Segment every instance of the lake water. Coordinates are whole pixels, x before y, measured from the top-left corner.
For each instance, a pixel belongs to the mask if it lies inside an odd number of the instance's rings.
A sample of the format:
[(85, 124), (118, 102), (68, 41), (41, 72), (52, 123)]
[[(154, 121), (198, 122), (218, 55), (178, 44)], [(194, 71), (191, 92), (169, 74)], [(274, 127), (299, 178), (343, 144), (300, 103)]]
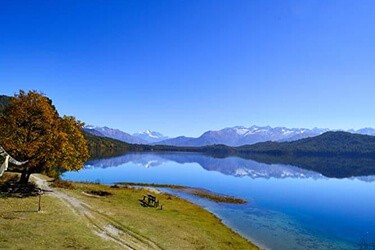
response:
[(198, 197), (175, 191), (171, 191), (203, 207), (212, 212), (222, 219), (225, 224), (260, 246), (269, 249), (374, 249), (364, 247), (375, 244), (375, 177), (370, 176), (339, 179), (335, 178), (328, 178), (319, 173), (299, 168), (295, 166), (274, 164), (270, 165), (236, 157), (216, 158), (204, 155), (191, 153), (135, 153), (113, 158), (87, 162), (85, 168), (77, 172), (68, 172), (63, 175), (64, 180), (99, 182), (105, 184), (110, 184), (118, 182), (134, 182), (182, 185), (207, 189), (214, 192), (247, 199), (248, 203), (243, 205), (231, 204), (221, 204)]

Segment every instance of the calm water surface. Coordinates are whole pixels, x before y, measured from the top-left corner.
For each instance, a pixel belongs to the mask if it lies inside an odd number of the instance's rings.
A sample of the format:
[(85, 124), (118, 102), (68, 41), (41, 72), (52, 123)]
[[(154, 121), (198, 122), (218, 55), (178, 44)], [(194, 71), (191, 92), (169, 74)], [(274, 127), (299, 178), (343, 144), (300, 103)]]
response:
[(62, 177), (68, 180), (98, 182), (105, 184), (111, 184), (117, 182), (138, 182), (182, 185), (203, 188), (219, 193), (244, 198), (250, 201), (244, 205), (220, 204), (197, 197), (176, 191), (169, 190), (200, 205), (220, 217), (225, 224), (260, 246), (269, 249), (368, 249), (362, 247), (375, 243), (375, 176), (338, 179), (325, 177), (318, 173), (287, 165), (270, 165), (236, 157), (220, 158), (214, 158), (204, 155), (189, 153), (136, 153), (113, 158), (87, 162), (85, 168), (77, 172), (67, 172)]

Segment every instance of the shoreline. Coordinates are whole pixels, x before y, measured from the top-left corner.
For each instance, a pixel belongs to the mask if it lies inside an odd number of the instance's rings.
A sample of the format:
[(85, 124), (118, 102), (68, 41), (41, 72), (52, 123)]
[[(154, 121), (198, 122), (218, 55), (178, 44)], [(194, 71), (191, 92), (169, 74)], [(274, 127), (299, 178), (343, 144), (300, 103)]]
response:
[[(100, 184), (60, 181), (59, 185), (51, 185), (51, 179), (43, 175), (35, 174), (32, 179), (39, 187), (50, 192), (46, 192), (42, 197), (42, 210), (30, 213), (29, 208), (39, 199), (36, 197), (0, 199), (0, 205), (6, 209), (0, 213), (0, 223), (3, 227), (12, 228), (3, 235), (7, 239), (6, 243), (0, 236), (0, 247), (28, 248), (33, 249), (37, 247), (50, 248), (53, 243), (55, 248), (65, 248), (73, 246), (80, 248), (95, 249), (95, 245), (100, 246), (104, 249), (173, 249), (177, 246), (183, 249), (202, 249), (206, 248), (221, 249), (261, 249), (252, 242), (225, 224), (217, 215), (190, 201), (175, 195), (164, 192), (153, 193), (163, 206), (163, 210), (149, 206), (141, 207), (140, 199), (154, 190), (129, 187), (118, 188)], [(38, 232), (31, 242), (28, 235)], [(50, 240), (44, 241), (46, 235)], [(109, 246), (103, 248), (105, 244)]]
[[(99, 188), (99, 189), (112, 190), (137, 190), (144, 193), (144, 194), (152, 192), (154, 195), (159, 196), (161, 195), (169, 197), (166, 199), (174, 200), (178, 200), (185, 204), (189, 204), (211, 215), (224, 227), (232, 234), (237, 236), (243, 239), (249, 244), (250, 248), (252, 247), (255, 249), (265, 249), (264, 247), (260, 248), (258, 244), (255, 244), (253, 240), (249, 239), (238, 232), (233, 228), (228, 225), (217, 215), (211, 211), (208, 210), (195, 203), (177, 195), (162, 191), (163, 190), (156, 189), (156, 187), (160, 187), (164, 188), (167, 186), (174, 186), (174, 185), (163, 184), (161, 185), (156, 184), (152, 185), (147, 184), (143, 183), (143, 185), (138, 185), (140, 188), (135, 187), (136, 185), (130, 185), (130, 183), (126, 186), (121, 186), (126, 183), (116, 183), (120, 186), (91, 183), (81, 182), (67, 181), (77, 185), (89, 186), (94, 187), (95, 190)], [(91, 197), (86, 195), (86, 197), (96, 199), (107, 199), (103, 197), (91, 196)], [(188, 187), (180, 186), (176, 186), (175, 185), (175, 189), (180, 190)], [(204, 196), (203, 198), (210, 200)], [(242, 202), (238, 204), (243, 204)]]
[[(259, 249), (264, 250), (268, 250), (271, 248), (268, 248), (261, 243), (250, 237), (244, 235), (233, 226), (226, 220), (221, 218), (219, 214), (216, 213), (208, 208), (206, 208), (198, 204), (193, 201), (191, 201), (186, 198), (182, 197), (178, 194), (172, 193), (168, 193), (166, 194), (171, 194), (180, 198), (190, 203), (192, 203), (205, 210), (216, 217), (220, 220), (222, 224), (228, 228), (236, 234), (237, 234), (244, 238), (251, 243), (257, 246), (258, 248)], [(155, 189), (153, 190), (160, 192), (164, 192), (163, 190)], [(201, 198), (209, 200), (209, 199), (202, 197)], [(190, 194), (183, 191), (181, 192), (184, 192), (186, 194)], [(217, 202), (220, 203), (226, 203), (224, 202)], [(243, 203), (239, 203), (240, 206)], [(178, 189), (175, 190), (179, 191)]]
[(248, 201), (244, 199), (226, 195), (212, 192), (212, 191), (200, 188), (191, 187), (178, 185), (166, 184), (145, 183), (123, 182), (119, 182), (114, 185), (119, 185), (120, 187), (124, 186), (137, 187), (144, 187), (163, 188), (182, 191), (188, 194), (194, 195), (208, 200), (214, 201), (218, 203), (245, 204), (249, 202)]

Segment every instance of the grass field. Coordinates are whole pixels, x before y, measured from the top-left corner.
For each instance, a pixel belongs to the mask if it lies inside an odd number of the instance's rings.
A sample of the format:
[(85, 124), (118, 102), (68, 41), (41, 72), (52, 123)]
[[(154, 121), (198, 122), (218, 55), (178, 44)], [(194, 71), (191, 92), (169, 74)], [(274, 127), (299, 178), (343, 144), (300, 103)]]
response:
[(65, 249), (69, 248), (76, 249), (120, 249), (113, 242), (107, 241), (100, 238), (91, 232), (85, 223), (74, 214), (58, 199), (46, 195), (42, 197), (42, 211), (37, 213), (38, 205), (38, 197), (18, 198), (0, 198), (0, 249)]
[[(98, 215), (98, 222), (110, 222), (113, 227), (120, 232), (127, 232), (141, 241), (152, 242), (160, 249), (259, 249), (253, 244), (222, 224), (217, 217), (200, 207), (187, 201), (171, 195), (160, 193), (155, 195), (163, 206), (163, 210), (150, 207), (142, 207), (138, 200), (151, 191), (146, 189), (122, 188), (113, 188), (96, 184), (72, 183), (69, 189), (56, 188), (57, 191), (62, 192), (85, 203), (93, 214)], [(42, 212), (37, 212), (38, 202), (38, 197), (18, 198), (0, 198), (0, 249), (64, 249), (68, 248), (81, 249), (118, 249), (119, 245), (114, 242), (101, 238), (94, 233), (84, 220), (56, 197), (49, 195), (44, 195), (42, 199)], [(88, 195), (92, 191), (108, 191), (111, 195), (103, 197)]]
[[(99, 209), (104, 213), (113, 218), (121, 225), (126, 225), (127, 229), (141, 235), (145, 235), (151, 240), (157, 243), (161, 248), (170, 249), (257, 249), (254, 245), (231, 230), (221, 223), (217, 217), (198, 206), (177, 197), (161, 193), (155, 195), (163, 206), (163, 210), (149, 207), (141, 207), (138, 199), (149, 193), (149, 189), (123, 188), (114, 188), (93, 184), (86, 184), (74, 183), (76, 189), (67, 191), (76, 197)], [(87, 196), (81, 192), (94, 191), (106, 191), (112, 193), (112, 196), (100, 197)]]

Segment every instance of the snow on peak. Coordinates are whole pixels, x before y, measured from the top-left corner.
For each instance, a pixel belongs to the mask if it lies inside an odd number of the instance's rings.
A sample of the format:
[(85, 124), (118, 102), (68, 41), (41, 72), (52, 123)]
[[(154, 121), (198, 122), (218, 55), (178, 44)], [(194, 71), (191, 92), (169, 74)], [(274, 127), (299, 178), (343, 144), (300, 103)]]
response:
[(134, 134), (132, 135), (139, 138), (140, 138), (147, 141), (147, 142), (151, 143), (158, 142), (169, 138), (158, 132), (148, 129)]
[(148, 129), (142, 132), (139, 132), (139, 134), (147, 135), (148, 136), (152, 138), (158, 138), (163, 137), (160, 133), (152, 131)]
[(85, 125), (84, 128), (87, 129), (95, 129), (96, 127), (97, 126), (89, 125)]
[(243, 135), (249, 132), (250, 131), (246, 128), (242, 127), (237, 127), (233, 129), (235, 130), (234, 131), (239, 135)]

